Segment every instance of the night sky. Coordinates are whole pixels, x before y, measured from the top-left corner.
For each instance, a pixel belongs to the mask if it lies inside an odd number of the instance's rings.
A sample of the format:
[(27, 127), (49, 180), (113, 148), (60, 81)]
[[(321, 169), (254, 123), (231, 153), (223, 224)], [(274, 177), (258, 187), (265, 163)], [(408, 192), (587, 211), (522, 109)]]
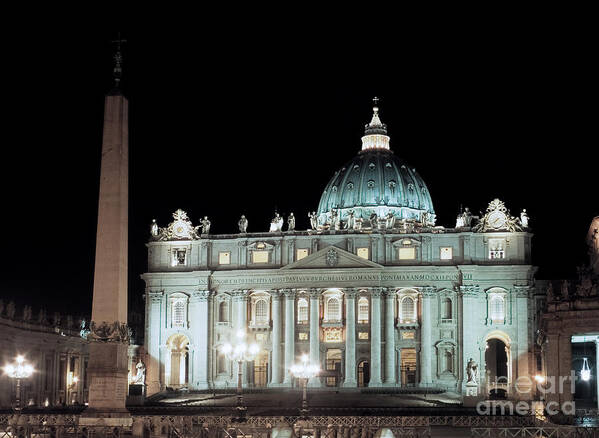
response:
[[(585, 238), (591, 219), (598, 214), (597, 177), (596, 67), (583, 48), (556, 41), (543, 43), (504, 38), (455, 41), (449, 37), (412, 38), (383, 49), (365, 34), (363, 47), (337, 37), (314, 43), (282, 34), (275, 38), (247, 33), (229, 43), (220, 35), (191, 31), (125, 32), (123, 88), (130, 101), (130, 307), (141, 310), (144, 285), (139, 276), (146, 270), (146, 243), (152, 218), (165, 227), (178, 207), (187, 211), (194, 223), (208, 214), (214, 233), (234, 233), (241, 213), (249, 218), (249, 231), (266, 231), (275, 209), (286, 216), (294, 211), (300, 230), (308, 227), (307, 212), (315, 209), (328, 179), (360, 150), (364, 124), (371, 120), (371, 97), (379, 96), (381, 120), (388, 125), (392, 150), (419, 171), (431, 193), (439, 224), (452, 228), (461, 205), (478, 214), (495, 196), (503, 200), (514, 216), (526, 207), (533, 227), (533, 263), (539, 267), (538, 278), (574, 277), (576, 266), (586, 261)], [(89, 313), (91, 304), (104, 93), (110, 90), (114, 31), (79, 30), (75, 36), (67, 29), (58, 27), (26, 38), (6, 48), (5, 59), (10, 59), (11, 80), (4, 82), (4, 132), (2, 170), (2, 248), (0, 298), (55, 309), (74, 314)]]

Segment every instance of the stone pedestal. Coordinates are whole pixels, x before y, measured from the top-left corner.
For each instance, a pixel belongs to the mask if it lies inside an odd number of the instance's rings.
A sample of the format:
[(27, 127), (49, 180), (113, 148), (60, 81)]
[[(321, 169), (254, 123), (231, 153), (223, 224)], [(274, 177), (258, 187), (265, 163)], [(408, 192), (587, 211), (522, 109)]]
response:
[(128, 358), (128, 344), (117, 342), (102, 342), (98, 341), (91, 344), (88, 371), (90, 378), (89, 401), (89, 407), (85, 412), (85, 416), (96, 412), (113, 414), (124, 413), (129, 414), (125, 407), (127, 394)]
[(129, 387), (129, 394), (127, 397), (127, 406), (139, 406), (144, 404), (146, 393), (146, 386), (143, 384), (130, 384)]
[(479, 395), (478, 385), (473, 382), (467, 382), (465, 386), (466, 390), (466, 395), (464, 396), (463, 407), (475, 407), (479, 401), (481, 401), (483, 397)]

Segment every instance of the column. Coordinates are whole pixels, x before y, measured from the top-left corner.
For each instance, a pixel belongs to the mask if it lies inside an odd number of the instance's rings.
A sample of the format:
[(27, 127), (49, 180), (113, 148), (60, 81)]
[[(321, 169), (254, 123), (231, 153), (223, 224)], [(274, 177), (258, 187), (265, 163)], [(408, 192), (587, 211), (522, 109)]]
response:
[(395, 295), (394, 290), (387, 290), (385, 293), (385, 377), (384, 382), (385, 386), (395, 386), (396, 380), (395, 355), (395, 334), (394, 317)]
[(269, 386), (279, 386), (281, 382), (281, 333), (282, 329), (281, 320), (281, 297), (278, 290), (274, 290), (270, 292), (272, 300), (272, 328), (271, 337), (272, 343), (271, 366), (271, 381)]
[[(235, 332), (232, 341), (235, 342), (236, 333), (240, 330), (247, 334), (247, 303), (248, 301), (247, 290), (237, 290), (233, 294), (235, 305)], [(242, 369), (242, 385), (247, 385), (248, 381), (247, 362), (243, 362)], [(233, 378), (237, 386), (238, 365), (236, 362), (233, 366), (234, 373)]]
[(189, 384), (192, 389), (205, 389), (209, 387), (208, 383), (209, 377), (208, 373), (210, 361), (209, 354), (209, 303), (210, 291), (205, 290), (192, 292), (189, 305), (189, 320), (190, 328), (193, 344), (190, 349), (189, 362), (190, 371), (189, 374)]
[[(559, 409), (559, 378), (560, 374), (559, 363), (559, 336), (555, 330), (560, 328), (551, 326), (548, 328), (551, 332), (547, 334), (547, 341), (544, 354), (545, 356), (545, 373), (547, 378), (549, 379), (547, 385), (549, 386), (553, 385), (553, 391), (547, 391), (544, 396), (547, 408), (549, 403), (552, 403), (551, 409)], [(552, 378), (554, 382), (550, 383)]]
[(283, 292), (285, 299), (285, 354), (284, 385), (291, 386), (292, 382), (292, 376), (289, 370), (295, 361), (295, 320), (294, 316), (295, 302), (295, 290), (291, 289), (285, 289)]
[(559, 394), (560, 407), (562, 407), (564, 403), (572, 401), (574, 389), (574, 383), (570, 377), (563, 380), (563, 391), (560, 390), (560, 376), (563, 377), (570, 376), (573, 369), (572, 364), (571, 334), (564, 330), (565, 333), (560, 333), (559, 337), (558, 352), (559, 373), (556, 379), (557, 387), (557, 391)]
[[(320, 343), (319, 320), (319, 301), (320, 291), (317, 289), (310, 289), (310, 302), (309, 306), (310, 312), (310, 332), (309, 336), (310, 342), (310, 362), (313, 364), (317, 364), (323, 368), (320, 363)], [(313, 387), (321, 387), (321, 380), (318, 376), (311, 378), (308, 382), (308, 386)]]
[(356, 357), (355, 353), (356, 343), (355, 325), (356, 321), (355, 308), (355, 298), (357, 294), (357, 289), (347, 289), (345, 292), (346, 316), (345, 366), (345, 379), (343, 385), (345, 387), (357, 387), (356, 370)]
[(380, 299), (382, 291), (382, 288), (372, 288), (370, 296), (370, 325), (371, 329), (370, 368), (370, 376), (369, 387), (382, 386), (381, 373), (381, 306)]
[(163, 298), (163, 291), (157, 292), (148, 291), (145, 296), (146, 304), (146, 321), (145, 346), (147, 354), (146, 359), (146, 381), (147, 387), (146, 394), (149, 396), (161, 391), (160, 360), (160, 349), (161, 305)]
[(432, 317), (431, 302), (434, 296), (435, 288), (433, 287), (424, 287), (422, 290), (422, 319), (421, 336), (420, 351), (421, 379), (420, 384), (423, 386), (430, 386), (432, 383), (432, 366), (431, 362), (432, 344)]

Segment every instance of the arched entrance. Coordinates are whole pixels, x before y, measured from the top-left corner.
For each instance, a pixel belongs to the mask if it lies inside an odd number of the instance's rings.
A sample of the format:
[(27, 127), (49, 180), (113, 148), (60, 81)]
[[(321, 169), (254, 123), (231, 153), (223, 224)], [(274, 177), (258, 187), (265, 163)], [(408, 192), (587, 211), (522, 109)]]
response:
[(488, 394), (493, 397), (504, 398), (508, 395), (511, 382), (511, 364), (510, 345), (509, 338), (503, 334), (492, 334), (487, 337), (485, 353), (485, 367), (486, 373)]
[(369, 362), (367, 361), (361, 361), (358, 365), (358, 387), (367, 387), (370, 380), (370, 371)]
[(167, 386), (175, 389), (184, 387), (188, 385), (189, 363), (189, 340), (184, 334), (174, 334), (167, 340), (167, 357), (165, 363), (165, 381)]

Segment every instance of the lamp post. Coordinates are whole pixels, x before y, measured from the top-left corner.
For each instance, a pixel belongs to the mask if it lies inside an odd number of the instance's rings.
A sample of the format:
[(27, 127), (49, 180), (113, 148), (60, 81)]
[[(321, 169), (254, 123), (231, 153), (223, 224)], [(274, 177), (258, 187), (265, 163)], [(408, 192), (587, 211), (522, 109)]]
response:
[(302, 405), (300, 412), (302, 416), (306, 416), (309, 412), (307, 400), (307, 383), (309, 379), (317, 375), (320, 371), (319, 365), (309, 364), (309, 358), (307, 354), (303, 354), (301, 358), (301, 363), (292, 365), (290, 370), (294, 377), (299, 378), (301, 382), (303, 390)]
[(240, 329), (236, 334), (236, 339), (233, 344), (227, 343), (222, 346), (221, 351), (229, 360), (237, 362), (238, 366), (238, 376), (236, 397), (237, 397), (236, 405), (237, 421), (243, 421), (248, 407), (244, 407), (242, 388), (243, 362), (253, 361), (259, 351), (259, 346), (254, 343), (248, 345), (245, 341), (246, 332)]
[(4, 373), (11, 378), (16, 379), (16, 405), (15, 410), (20, 412), (21, 408), (21, 404), (20, 400), (21, 396), (21, 379), (24, 379), (30, 377), (34, 371), (34, 369), (32, 365), (26, 362), (23, 356), (20, 355), (15, 358), (15, 363), (11, 364), (7, 364), (3, 369)]

